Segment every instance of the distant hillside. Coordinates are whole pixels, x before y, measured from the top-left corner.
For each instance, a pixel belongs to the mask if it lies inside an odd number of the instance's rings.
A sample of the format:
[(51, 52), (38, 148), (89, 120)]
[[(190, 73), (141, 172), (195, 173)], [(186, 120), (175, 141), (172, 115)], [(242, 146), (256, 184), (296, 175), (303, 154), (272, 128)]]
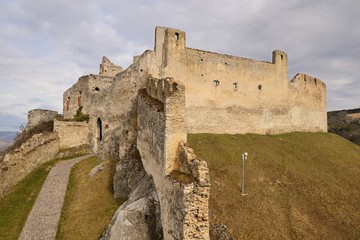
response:
[(15, 136), (16, 136), (16, 132), (8, 131), (0, 131), (0, 140), (3, 141), (12, 142)]
[(356, 108), (356, 109), (345, 110), (335, 111), (328, 112), (328, 131), (334, 133), (335, 133), (359, 145), (360, 145), (360, 108)]
[[(205, 159), (209, 165), (211, 181), (210, 206), (210, 221), (212, 225), (220, 222), (227, 226), (229, 231), (235, 239), (360, 239), (360, 147), (334, 134), (326, 133), (293, 133), (273, 136), (268, 136), (251, 134), (241, 135), (220, 135), (202, 134), (188, 135), (188, 142), (195, 151), (199, 159)], [(242, 167), (241, 155), (242, 151), (247, 151), (249, 157), (245, 164), (245, 190), (246, 196), (241, 196), (241, 189)]]
[(14, 137), (16, 136), (16, 132), (6, 131), (0, 131), (0, 152), (5, 150), (13, 141)]

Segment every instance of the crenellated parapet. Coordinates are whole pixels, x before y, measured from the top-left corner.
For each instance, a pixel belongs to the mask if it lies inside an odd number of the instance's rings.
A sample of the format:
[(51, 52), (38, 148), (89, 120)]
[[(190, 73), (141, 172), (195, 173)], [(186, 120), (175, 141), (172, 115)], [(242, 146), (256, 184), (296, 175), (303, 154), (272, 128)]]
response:
[(184, 86), (178, 83), (172, 78), (159, 79), (153, 78), (148, 78), (146, 84), (146, 90), (147, 94), (153, 98), (165, 103), (167, 98), (168, 98), (182, 90), (184, 90)]
[(307, 85), (311, 87), (312, 86), (318, 88), (326, 88), (326, 87), (325, 83), (318, 78), (313, 77), (309, 75), (302, 73), (297, 73), (294, 77), (290, 82), (291, 83), (297, 83), (303, 85)]

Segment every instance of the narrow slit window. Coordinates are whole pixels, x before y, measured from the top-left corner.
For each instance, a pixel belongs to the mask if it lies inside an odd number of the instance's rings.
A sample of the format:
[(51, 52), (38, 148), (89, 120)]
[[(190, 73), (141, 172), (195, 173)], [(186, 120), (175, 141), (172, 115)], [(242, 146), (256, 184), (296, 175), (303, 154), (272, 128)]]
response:
[(236, 91), (237, 91), (238, 87), (238, 83), (233, 83), (233, 90)]

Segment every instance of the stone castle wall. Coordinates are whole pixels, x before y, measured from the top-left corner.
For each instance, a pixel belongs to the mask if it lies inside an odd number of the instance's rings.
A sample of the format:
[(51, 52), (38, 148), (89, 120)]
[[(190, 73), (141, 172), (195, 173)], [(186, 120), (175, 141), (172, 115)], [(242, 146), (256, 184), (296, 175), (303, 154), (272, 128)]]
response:
[[(188, 132), (195, 133), (249, 133), (272, 134), (297, 131), (306, 131), (310, 132), (327, 131), (326, 124), (326, 86), (317, 78), (316, 83), (309, 81), (305, 84), (299, 84), (296, 80), (288, 81), (288, 58), (286, 53), (277, 50), (273, 52), (271, 62), (260, 61), (187, 48), (185, 32), (175, 29), (157, 28), (155, 48), (156, 56), (161, 57), (163, 71), (160, 75), (164, 78), (168, 76), (182, 82), (186, 88), (186, 103), (188, 123)], [(297, 79), (305, 74), (297, 74), (294, 79)], [(307, 76), (308, 80), (316, 78)]]
[(134, 58), (133, 63), (125, 70), (117, 68), (104, 57), (98, 75), (89, 75), (81, 77), (78, 82), (64, 93), (64, 119), (71, 119), (81, 105), (84, 114), (89, 114), (90, 118), (88, 128), (89, 136), (88, 140), (94, 151), (106, 153), (120, 158), (124, 157), (131, 147), (136, 145), (140, 153), (142, 162), (146, 171), (154, 180), (160, 203), (162, 223), (165, 239), (208, 239), (207, 199), (209, 191), (207, 162), (199, 161), (186, 142), (186, 133), (248, 133), (273, 134), (297, 131), (314, 132), (327, 131), (326, 100), (326, 86), (321, 80), (304, 74), (297, 74), (290, 82), (288, 78), (288, 57), (286, 53), (278, 50), (273, 51), (271, 61), (261, 61), (198, 50), (186, 47), (186, 33), (180, 30), (161, 27), (155, 29), (155, 47)]
[(29, 140), (22, 144), (20, 148), (15, 150), (12, 152), (5, 155), (3, 160), (0, 164), (1, 169), (0, 170), (0, 196), (2, 196), (8, 192), (12, 187), (26, 176), (37, 167), (46, 162), (54, 159), (60, 148), (59, 139), (56, 133), (41, 133), (33, 136)]
[(138, 103), (138, 129), (137, 146), (146, 172), (153, 177), (160, 203), (161, 215), (164, 239), (208, 239), (209, 235), (208, 208), (208, 201), (210, 188), (208, 170), (206, 162), (197, 160), (191, 148), (186, 145), (185, 87), (171, 79), (156, 79), (150, 78), (147, 83), (146, 90), (140, 91)]
[(123, 71), (123, 68), (119, 66), (117, 66), (109, 61), (109, 59), (104, 56), (100, 65), (99, 74), (101, 76), (109, 77), (113, 77), (117, 74)]
[[(68, 119), (72, 118), (81, 105), (84, 113), (90, 115), (90, 143), (94, 151), (102, 150), (110, 154), (115, 152), (120, 157), (124, 155), (131, 144), (136, 138), (136, 101), (137, 91), (144, 87), (145, 79), (149, 76), (156, 78), (171, 77), (185, 86), (186, 95), (185, 99), (187, 128), (186, 133), (248, 133), (273, 134), (297, 131), (306, 131), (310, 132), (327, 131), (326, 122), (326, 86), (321, 80), (302, 74), (298, 74), (289, 82), (288, 75), (288, 55), (278, 49), (273, 52), (271, 61), (261, 61), (198, 50), (186, 47), (186, 33), (180, 30), (161, 27), (157, 27), (155, 31), (155, 44), (154, 51), (148, 50), (141, 55), (134, 57), (134, 63), (125, 70), (106, 77), (102, 71), (98, 75), (90, 75), (81, 77), (77, 83), (64, 93), (64, 117)], [(99, 143), (99, 119), (102, 125), (103, 142)], [(103, 58), (102, 66), (114, 66), (108, 59)], [(317, 79), (312, 81), (306, 79)]]
[(33, 109), (28, 112), (28, 121), (26, 127), (26, 129), (30, 129), (42, 123), (47, 122), (55, 120), (54, 119), (58, 114), (58, 112), (49, 110), (37, 109)]
[(89, 125), (87, 122), (83, 122), (65, 121), (54, 120), (54, 130), (58, 135), (59, 139), (60, 149), (71, 148), (89, 144)]
[[(125, 70), (112, 77), (96, 75), (89, 75), (81, 77), (72, 87), (63, 94), (64, 119), (72, 119), (81, 104), (83, 108), (81, 113), (89, 114), (90, 118), (89, 125), (89, 143), (94, 152), (102, 151), (105, 154), (120, 158), (126, 154), (132, 143), (136, 141), (137, 127), (137, 100), (138, 90), (144, 87), (145, 81), (151, 71), (157, 67), (153, 64), (155, 54), (151, 51), (145, 51), (142, 55), (134, 59), (134, 63)], [(81, 96), (81, 103), (77, 102)]]

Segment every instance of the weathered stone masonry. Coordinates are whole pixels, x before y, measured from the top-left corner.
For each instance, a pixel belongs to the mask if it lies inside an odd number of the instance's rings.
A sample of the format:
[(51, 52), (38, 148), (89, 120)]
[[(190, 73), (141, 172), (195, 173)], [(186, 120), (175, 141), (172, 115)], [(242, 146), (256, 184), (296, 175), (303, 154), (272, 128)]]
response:
[[(300, 73), (289, 81), (288, 74), (288, 57), (286, 53), (278, 50), (273, 51), (271, 61), (261, 61), (194, 49), (186, 47), (186, 33), (180, 30), (161, 27), (155, 29), (155, 43), (154, 50), (148, 50), (139, 56), (135, 56), (132, 64), (125, 70), (113, 64), (104, 56), (98, 75), (89, 75), (81, 77), (78, 82), (64, 93), (64, 119), (71, 119), (81, 105), (84, 114), (90, 114), (88, 129), (88, 142), (94, 151), (117, 156), (122, 159), (132, 146), (136, 146), (140, 153), (143, 166), (154, 181), (160, 205), (164, 239), (208, 239), (208, 217), (209, 177), (206, 162), (197, 160), (195, 155), (186, 142), (186, 133), (245, 133), (274, 134), (297, 131), (312, 132), (327, 132), (326, 105), (326, 87), (322, 80)], [(115, 192), (118, 187), (115, 180)]]
[[(195, 155), (190, 147), (186, 145), (185, 91), (184, 86), (168, 78), (166, 79), (149, 79), (147, 85), (146, 90), (140, 92), (138, 104), (138, 136), (137, 144), (145, 170), (149, 174), (153, 177), (160, 203), (162, 223), (164, 239), (209, 239), (208, 207), (208, 203), (210, 184), (208, 169), (205, 161), (201, 161), (197, 160)], [(184, 176), (187, 180), (180, 180), (177, 176)]]

